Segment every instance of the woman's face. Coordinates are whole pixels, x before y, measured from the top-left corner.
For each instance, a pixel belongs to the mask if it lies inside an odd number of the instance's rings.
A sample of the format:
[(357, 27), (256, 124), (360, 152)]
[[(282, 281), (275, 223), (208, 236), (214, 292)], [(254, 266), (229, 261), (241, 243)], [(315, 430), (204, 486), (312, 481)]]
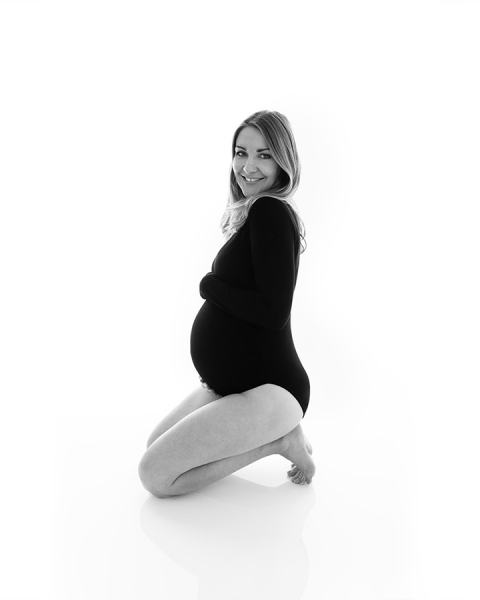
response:
[(262, 134), (256, 127), (250, 126), (246, 126), (240, 132), (237, 137), (235, 144), (235, 154), (232, 166), (236, 180), (242, 191), (245, 197), (249, 196), (269, 190), (274, 184), (281, 171), (281, 169), (273, 158)]

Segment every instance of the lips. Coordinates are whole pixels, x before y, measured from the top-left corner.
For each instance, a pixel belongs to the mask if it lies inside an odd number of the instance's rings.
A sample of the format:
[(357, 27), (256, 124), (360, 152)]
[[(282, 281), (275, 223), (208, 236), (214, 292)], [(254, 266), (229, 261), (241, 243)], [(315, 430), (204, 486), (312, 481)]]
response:
[(246, 182), (247, 183), (251, 184), (256, 183), (264, 179), (263, 177), (261, 178), (250, 178), (248, 179), (253, 179), (253, 181), (248, 181), (246, 177), (242, 175), (241, 175), (242, 177)]

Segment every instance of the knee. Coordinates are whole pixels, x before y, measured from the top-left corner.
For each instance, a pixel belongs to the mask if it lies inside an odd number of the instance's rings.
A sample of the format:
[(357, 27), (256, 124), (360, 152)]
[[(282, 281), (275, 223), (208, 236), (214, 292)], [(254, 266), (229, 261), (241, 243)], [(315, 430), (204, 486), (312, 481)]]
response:
[(138, 466), (138, 472), (141, 483), (146, 490), (153, 495), (159, 498), (166, 498), (172, 496), (168, 492), (168, 486), (162, 484), (159, 471), (152, 462), (148, 456), (144, 455)]
[(168, 427), (163, 427), (157, 426), (153, 432), (152, 432), (148, 438), (147, 443), (146, 445), (147, 449), (160, 437), (170, 428)]
[(159, 436), (155, 433), (157, 432), (153, 432), (149, 437), (146, 444), (146, 448), (148, 449)]

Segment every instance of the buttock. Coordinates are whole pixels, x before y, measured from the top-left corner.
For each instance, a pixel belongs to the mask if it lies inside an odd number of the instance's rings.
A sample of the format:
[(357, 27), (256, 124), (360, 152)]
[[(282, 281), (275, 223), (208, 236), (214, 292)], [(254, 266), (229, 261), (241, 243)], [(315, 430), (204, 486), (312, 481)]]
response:
[(200, 378), (201, 384), (204, 388), (215, 396), (218, 397), (222, 397), (221, 394), (220, 394), (213, 389), (201, 376)]

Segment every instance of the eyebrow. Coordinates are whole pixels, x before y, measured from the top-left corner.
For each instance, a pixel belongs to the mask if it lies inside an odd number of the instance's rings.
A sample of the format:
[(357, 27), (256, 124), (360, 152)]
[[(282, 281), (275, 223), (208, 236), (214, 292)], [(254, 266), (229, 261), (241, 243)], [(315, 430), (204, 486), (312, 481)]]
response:
[[(271, 150), (269, 148), (265, 148), (263, 149), (258, 149), (257, 152), (263, 152), (267, 150)], [(240, 149), (245, 150), (247, 149), (241, 146), (237, 145), (236, 146), (238, 148), (242, 148)]]

